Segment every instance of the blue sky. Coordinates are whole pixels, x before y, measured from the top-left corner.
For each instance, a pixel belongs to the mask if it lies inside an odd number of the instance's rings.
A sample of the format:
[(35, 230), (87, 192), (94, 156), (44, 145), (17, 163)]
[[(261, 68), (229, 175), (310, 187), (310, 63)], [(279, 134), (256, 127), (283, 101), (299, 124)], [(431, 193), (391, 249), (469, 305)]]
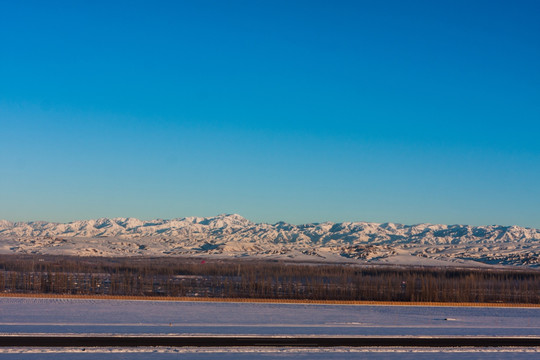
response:
[(256, 222), (364, 221), (414, 223), (516, 224), (540, 229), (540, 1), (100, 1), (0, 1), (0, 218), (21, 221), (33, 220), (64, 221), (102, 217), (168, 218), (238, 213)]

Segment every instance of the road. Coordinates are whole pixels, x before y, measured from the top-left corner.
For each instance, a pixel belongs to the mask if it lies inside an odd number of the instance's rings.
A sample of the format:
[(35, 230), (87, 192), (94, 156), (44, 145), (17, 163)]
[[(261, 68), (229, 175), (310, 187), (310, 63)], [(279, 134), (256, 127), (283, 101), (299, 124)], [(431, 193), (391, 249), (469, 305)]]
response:
[(287, 336), (137, 336), (89, 336), (55, 335), (1, 335), (0, 340), (0, 347), (147, 347), (152, 346), (185, 347), (258, 347), (264, 346), (271, 347), (507, 347), (511, 346), (522, 347), (534, 347), (540, 346), (540, 337), (402, 337), (339, 337), (329, 336), (325, 337)]

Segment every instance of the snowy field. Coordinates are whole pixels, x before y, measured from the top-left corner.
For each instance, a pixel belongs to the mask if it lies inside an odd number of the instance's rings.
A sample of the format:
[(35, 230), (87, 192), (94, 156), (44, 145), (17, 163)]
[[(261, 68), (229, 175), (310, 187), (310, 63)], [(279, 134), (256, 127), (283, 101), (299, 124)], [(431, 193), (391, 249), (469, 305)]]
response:
[(65, 360), (69, 359), (84, 360), (113, 359), (132, 359), (136, 360), (151, 359), (167, 360), (178, 359), (208, 360), (219, 359), (227, 360), (272, 359), (302, 359), (325, 360), (333, 359), (338, 360), (363, 359), (373, 360), (394, 359), (404, 360), (463, 359), (493, 360), (506, 359), (538, 359), (540, 355), (540, 350), (535, 348), (504, 348), (500, 349), (486, 348), (475, 349), (445, 348), (441, 349), (423, 348), (410, 349), (400, 348), (327, 348), (318, 349), (308, 348), (281, 348), (277, 349), (259, 348), (230, 348), (226, 349), (214, 348), (183, 348), (179, 349), (169, 348), (134, 349), (104, 349), (98, 348), (82, 350), (78, 349), (10, 349), (0, 350), (0, 359), (33, 360), (37, 359), (50, 360)]
[[(540, 308), (505, 308), (501, 307), (479, 308), (451, 307), (334, 305), (189, 302), (101, 300), (20, 298), (0, 298), (0, 334), (60, 334), (203, 335), (271, 335), (424, 336), (540, 336)], [(424, 349), (396, 348), (217, 348), (151, 348), (129, 349), (115, 348), (59, 349), (0, 348), (0, 358), (5, 359), (174, 359), (250, 359), (254, 357), (264, 359), (321, 359), (325, 358), (340, 359), (364, 358), (369, 359), (427, 359), (433, 357), (455, 359), (461, 358), (494, 359), (531, 359), (540, 357), (540, 348), (489, 348), (483, 349), (461, 348)]]

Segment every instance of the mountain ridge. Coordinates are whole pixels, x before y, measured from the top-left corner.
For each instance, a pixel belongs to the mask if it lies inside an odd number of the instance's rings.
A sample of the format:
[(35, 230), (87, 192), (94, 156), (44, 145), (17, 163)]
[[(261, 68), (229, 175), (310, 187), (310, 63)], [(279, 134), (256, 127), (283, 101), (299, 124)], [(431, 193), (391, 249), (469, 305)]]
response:
[(540, 254), (540, 229), (514, 226), (489, 225), (485, 226), (430, 224), (405, 225), (396, 223), (350, 222), (327, 222), (296, 225), (280, 222), (273, 224), (255, 223), (237, 214), (223, 214), (212, 217), (190, 217), (170, 219), (141, 220), (129, 217), (103, 218), (60, 223), (40, 221), (32, 222), (12, 222), (0, 219), (0, 253), (65, 254), (107, 256), (211, 255), (215, 256), (288, 258), (302, 260), (312, 259), (338, 261), (397, 263), (404, 262), (431, 264), (446, 262), (451, 264), (466, 263), (500, 265), (538, 266)]

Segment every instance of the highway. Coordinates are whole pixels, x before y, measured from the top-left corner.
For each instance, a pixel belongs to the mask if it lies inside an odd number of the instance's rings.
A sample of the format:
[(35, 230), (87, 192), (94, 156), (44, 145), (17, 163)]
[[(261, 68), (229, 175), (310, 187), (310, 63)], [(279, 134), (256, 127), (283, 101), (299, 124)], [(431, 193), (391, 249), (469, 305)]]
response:
[(49, 335), (0, 335), (0, 347), (150, 347), (155, 346), (178, 347), (535, 347), (540, 346), (540, 337), (484, 337), (480, 336), (456, 337), (342, 337), (328, 336), (324, 337), (298, 336), (131, 336), (121, 335), (103, 336)]

